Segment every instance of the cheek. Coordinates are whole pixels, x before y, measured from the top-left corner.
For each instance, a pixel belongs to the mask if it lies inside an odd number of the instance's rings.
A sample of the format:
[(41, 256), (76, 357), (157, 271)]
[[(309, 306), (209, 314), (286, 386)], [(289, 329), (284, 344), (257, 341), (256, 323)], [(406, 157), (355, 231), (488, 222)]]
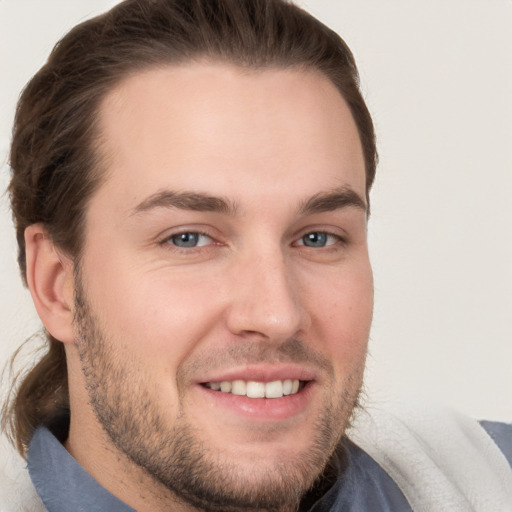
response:
[(332, 356), (335, 365), (346, 367), (362, 364), (365, 357), (373, 313), (373, 283), (371, 270), (369, 263), (354, 266), (336, 275), (331, 276), (324, 288), (317, 291), (312, 309), (312, 326), (318, 337), (319, 341)]
[[(196, 342), (206, 335), (212, 328), (218, 315), (217, 295), (218, 284), (198, 275), (190, 275), (184, 272), (160, 271), (138, 272), (132, 268), (119, 267), (106, 275), (97, 274), (90, 284), (94, 310), (99, 312), (103, 324), (108, 326), (108, 330), (123, 344), (129, 345), (130, 351), (140, 353), (141, 358), (160, 355), (162, 364), (168, 364), (171, 358), (175, 365), (192, 350)], [(158, 359), (154, 359), (154, 364), (158, 365)]]

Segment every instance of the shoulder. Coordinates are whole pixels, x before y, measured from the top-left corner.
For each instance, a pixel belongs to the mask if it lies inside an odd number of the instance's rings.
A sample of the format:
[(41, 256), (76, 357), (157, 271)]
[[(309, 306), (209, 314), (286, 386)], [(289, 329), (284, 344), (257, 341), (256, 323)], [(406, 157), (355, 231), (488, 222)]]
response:
[(480, 421), (480, 424), (498, 447), (505, 457), (512, 468), (512, 423), (506, 423), (483, 420), (485, 421)]
[(26, 462), (16, 451), (4, 435), (0, 435), (0, 512), (44, 512), (45, 509), (34, 488), (30, 479), (27, 467)]
[(430, 510), (506, 510), (512, 501), (512, 473), (510, 465), (510, 427), (504, 424), (489, 422), (480, 423), (455, 411), (435, 406), (400, 406), (385, 409), (373, 408), (362, 411), (355, 422), (349, 437), (376, 461), (400, 488), (414, 509), (428, 504)]

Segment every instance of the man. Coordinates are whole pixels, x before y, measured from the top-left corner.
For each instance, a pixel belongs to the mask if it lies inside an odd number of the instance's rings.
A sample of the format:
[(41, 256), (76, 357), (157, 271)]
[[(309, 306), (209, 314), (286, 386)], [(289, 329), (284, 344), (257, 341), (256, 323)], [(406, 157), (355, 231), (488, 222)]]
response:
[[(10, 190), (19, 246), (19, 264), (48, 335), (48, 352), (23, 381), (5, 417), (21, 453), (27, 457), (32, 483), (46, 510), (276, 510), (409, 510), (419, 501), (392, 467), (386, 472), (378, 450), (368, 443), (368, 454), (344, 436), (358, 402), (372, 312), (372, 279), (366, 240), (370, 189), (375, 175), (376, 153), (372, 122), (359, 91), (356, 67), (349, 49), (339, 37), (298, 8), (276, 0), (224, 1), (129, 0), (102, 16), (78, 26), (63, 39), (23, 93), (17, 113), (11, 155), (13, 174)], [(504, 456), (481, 427), (463, 424), (469, 438), (484, 452), (493, 463), (479, 469), (493, 498), (474, 496), (464, 488), (447, 497), (441, 489), (433, 499), (456, 504), (506, 504), (509, 469)], [(505, 452), (508, 429), (496, 424), (486, 427)], [(372, 437), (371, 423), (358, 427), (362, 444)], [(440, 479), (452, 477), (448, 463)]]

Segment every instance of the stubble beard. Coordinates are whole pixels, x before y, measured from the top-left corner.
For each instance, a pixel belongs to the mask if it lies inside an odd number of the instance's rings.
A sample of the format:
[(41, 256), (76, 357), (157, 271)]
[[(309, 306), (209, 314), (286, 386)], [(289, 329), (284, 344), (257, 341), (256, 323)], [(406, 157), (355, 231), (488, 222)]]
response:
[[(315, 435), (308, 447), (286, 460), (280, 460), (256, 474), (254, 468), (239, 468), (235, 461), (224, 460), (221, 453), (213, 447), (206, 446), (199, 432), (188, 422), (181, 406), (175, 424), (170, 427), (154, 403), (154, 396), (141, 377), (134, 376), (133, 369), (122, 357), (115, 357), (106, 337), (87, 302), (78, 275), (75, 293), (75, 327), (78, 351), (91, 405), (99, 422), (114, 446), (181, 502), (200, 510), (211, 512), (228, 512), (259, 511), (276, 512), (297, 510), (301, 498), (310, 489), (326, 467), (349, 424), (353, 410), (357, 407), (362, 378), (359, 374), (347, 379), (342, 392), (325, 403), (321, 413), (314, 422)], [(283, 351), (290, 353), (290, 346)]]

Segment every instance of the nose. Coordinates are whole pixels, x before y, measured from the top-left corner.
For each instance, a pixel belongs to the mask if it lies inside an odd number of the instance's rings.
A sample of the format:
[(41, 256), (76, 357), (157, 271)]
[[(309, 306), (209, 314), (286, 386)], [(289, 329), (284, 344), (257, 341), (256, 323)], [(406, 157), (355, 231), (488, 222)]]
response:
[(302, 303), (299, 283), (291, 268), (287, 263), (281, 251), (276, 250), (269, 254), (252, 254), (250, 258), (240, 261), (232, 267), (232, 293), (227, 315), (227, 322), (229, 330), (239, 336), (259, 338), (273, 342), (282, 342), (295, 336), (302, 330), (306, 329), (309, 321), (307, 312)]

